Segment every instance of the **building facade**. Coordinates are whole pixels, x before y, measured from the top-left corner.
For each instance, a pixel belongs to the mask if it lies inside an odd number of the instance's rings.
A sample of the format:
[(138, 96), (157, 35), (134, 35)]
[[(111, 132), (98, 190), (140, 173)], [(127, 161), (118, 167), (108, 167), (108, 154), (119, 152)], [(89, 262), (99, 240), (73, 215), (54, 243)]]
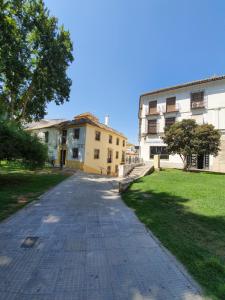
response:
[(213, 77), (208, 79), (196, 81), (175, 86), (161, 89), (146, 93), (140, 96), (139, 107), (139, 132), (140, 156), (145, 161), (151, 161), (155, 154), (160, 154), (162, 167), (175, 167), (182, 168), (183, 166), (181, 159), (178, 155), (168, 155), (163, 139), (165, 127), (172, 125), (175, 122), (184, 119), (194, 119), (199, 124), (208, 123), (214, 125), (216, 129), (219, 129), (222, 135), (219, 155), (216, 157), (207, 154), (199, 156), (194, 155), (190, 158), (191, 166), (198, 169), (206, 169), (221, 172), (225, 172), (225, 76)]
[(131, 164), (131, 163), (135, 163), (139, 161), (139, 146), (137, 146), (131, 143), (127, 143), (126, 150), (126, 163)]
[(119, 164), (125, 163), (126, 138), (123, 134), (102, 123), (93, 115), (89, 113), (85, 113), (74, 117), (74, 120), (61, 122), (40, 128), (35, 128), (35, 126), (30, 126), (29, 130), (38, 135), (48, 146), (50, 161), (54, 156), (56, 165), (82, 170), (89, 173), (104, 174), (115, 176), (117, 176)]

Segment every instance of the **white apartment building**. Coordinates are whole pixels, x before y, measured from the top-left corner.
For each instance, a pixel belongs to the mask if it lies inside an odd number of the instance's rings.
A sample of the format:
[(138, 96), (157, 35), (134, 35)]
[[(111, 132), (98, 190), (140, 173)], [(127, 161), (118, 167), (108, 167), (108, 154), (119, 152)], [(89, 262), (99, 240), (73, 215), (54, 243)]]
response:
[(140, 156), (145, 161), (151, 161), (155, 154), (160, 154), (162, 167), (173, 167), (182, 168), (183, 166), (181, 159), (178, 155), (168, 155), (165, 144), (163, 142), (162, 138), (164, 134), (164, 128), (174, 123), (183, 119), (194, 119), (199, 124), (207, 123), (212, 124), (222, 132), (220, 151), (218, 156), (214, 157), (207, 154), (198, 156), (194, 155), (190, 158), (192, 167), (199, 169), (206, 169), (219, 172), (225, 172), (225, 76), (219, 76), (178, 85), (160, 89), (146, 93), (140, 96), (139, 107), (139, 130)]

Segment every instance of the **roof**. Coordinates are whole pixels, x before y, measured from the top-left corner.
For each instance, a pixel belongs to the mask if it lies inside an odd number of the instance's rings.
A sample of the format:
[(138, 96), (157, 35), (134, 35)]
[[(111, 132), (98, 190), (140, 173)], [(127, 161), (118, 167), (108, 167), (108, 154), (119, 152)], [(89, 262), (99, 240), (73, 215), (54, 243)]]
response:
[(92, 114), (88, 112), (80, 114), (74, 117), (74, 120), (56, 119), (49, 120), (45, 119), (42, 120), (38, 122), (34, 122), (27, 124), (26, 130), (32, 130), (46, 128), (52, 127), (63, 128), (73, 125), (78, 126), (88, 124), (108, 131), (121, 136), (126, 139), (125, 135), (118, 131), (100, 122), (98, 118)]
[(62, 123), (58, 125), (61, 127), (65, 127), (73, 125), (78, 126), (82, 125), (87, 124), (100, 128), (113, 133), (121, 136), (126, 139), (125, 135), (118, 131), (100, 122), (98, 118), (92, 114), (88, 112), (76, 116), (75, 115), (74, 120), (62, 122)]
[(26, 127), (27, 130), (31, 130), (45, 128), (53, 127), (59, 125), (61, 123), (67, 121), (64, 119), (53, 119), (49, 120), (45, 119), (43, 119), (37, 122), (28, 123)]
[(212, 82), (221, 80), (225, 79), (225, 75), (221, 75), (223, 76), (214, 76), (206, 79), (198, 80), (181, 84), (168, 87), (155, 90), (142, 94), (140, 97), (145, 96), (157, 94), (164, 92), (165, 92), (182, 88), (197, 85)]

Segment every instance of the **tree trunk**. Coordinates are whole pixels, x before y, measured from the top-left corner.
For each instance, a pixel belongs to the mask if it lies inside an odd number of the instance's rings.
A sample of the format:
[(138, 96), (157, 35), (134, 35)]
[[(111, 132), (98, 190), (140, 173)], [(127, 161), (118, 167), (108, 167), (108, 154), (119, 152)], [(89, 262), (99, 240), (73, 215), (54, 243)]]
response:
[(182, 159), (183, 165), (183, 170), (186, 171), (188, 170), (187, 156), (181, 155), (180, 153), (180, 158)]

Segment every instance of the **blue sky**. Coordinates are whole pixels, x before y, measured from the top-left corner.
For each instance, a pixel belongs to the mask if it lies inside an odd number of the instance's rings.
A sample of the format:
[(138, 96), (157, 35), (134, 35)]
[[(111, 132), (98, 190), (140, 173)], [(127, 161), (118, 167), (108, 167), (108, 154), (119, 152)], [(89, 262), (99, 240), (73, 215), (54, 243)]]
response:
[(138, 128), (138, 103), (140, 94), (160, 87), (164, 87), (180, 83), (209, 77), (215, 74), (220, 75), (225, 73), (225, 1), (216, 0), (212, 1), (206, 0), (44, 0), (52, 15), (58, 16), (59, 23), (64, 25), (70, 32), (74, 45), (74, 52), (75, 60), (68, 71), (73, 83), (70, 98), (70, 102), (60, 106), (49, 104), (47, 118), (63, 118), (72, 119), (74, 115), (84, 112), (89, 111), (97, 115), (102, 122), (107, 113), (110, 117), (110, 125), (125, 134), (131, 142), (137, 142)]

